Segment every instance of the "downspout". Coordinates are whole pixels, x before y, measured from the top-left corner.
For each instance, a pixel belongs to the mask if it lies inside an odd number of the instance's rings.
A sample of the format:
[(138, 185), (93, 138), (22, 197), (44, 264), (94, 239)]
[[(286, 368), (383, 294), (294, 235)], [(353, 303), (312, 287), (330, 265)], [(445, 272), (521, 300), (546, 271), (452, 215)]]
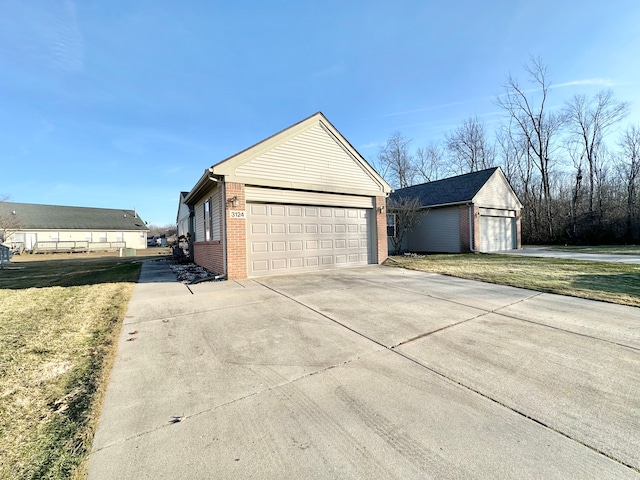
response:
[(214, 176), (214, 172), (212, 167), (208, 167), (209, 174), (208, 179), (218, 184), (221, 189), (221, 203), (223, 211), (221, 230), (221, 237), (223, 252), (223, 271), (222, 275), (216, 275), (216, 279), (221, 278), (226, 278), (227, 274), (227, 245), (226, 212), (226, 186), (224, 181)]
[(471, 253), (480, 253), (480, 252), (474, 249), (473, 235), (475, 228), (474, 218), (473, 211), (473, 204), (471, 203), (468, 208), (469, 216), (469, 248)]
[(227, 231), (226, 224), (227, 214), (226, 191), (226, 183), (224, 182), (220, 182), (222, 193), (221, 203), (223, 211), (222, 219), (221, 234), (223, 252), (223, 272), (222, 274), (226, 279), (227, 275)]

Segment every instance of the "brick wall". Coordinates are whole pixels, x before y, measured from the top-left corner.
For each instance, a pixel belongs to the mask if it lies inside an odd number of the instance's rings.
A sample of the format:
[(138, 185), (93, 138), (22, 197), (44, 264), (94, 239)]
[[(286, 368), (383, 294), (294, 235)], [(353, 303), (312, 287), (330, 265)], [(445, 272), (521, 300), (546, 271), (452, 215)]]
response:
[[(226, 219), (227, 259), (227, 278), (231, 280), (243, 279), (247, 278), (247, 257), (246, 218), (230, 218), (227, 212)], [(235, 207), (225, 201), (226, 206), (226, 210), (246, 211), (245, 192), (243, 183), (226, 183), (226, 201), (236, 197), (239, 205)]]
[(222, 241), (214, 241), (212, 242), (195, 242), (193, 246), (194, 256), (194, 262), (210, 271), (216, 275), (224, 273), (224, 256)]
[(375, 200), (375, 213), (374, 211), (376, 226), (377, 252), (374, 252), (378, 264), (382, 263), (387, 259), (388, 255), (387, 223), (386, 218), (387, 211), (386, 210), (386, 198), (383, 196), (378, 196)]

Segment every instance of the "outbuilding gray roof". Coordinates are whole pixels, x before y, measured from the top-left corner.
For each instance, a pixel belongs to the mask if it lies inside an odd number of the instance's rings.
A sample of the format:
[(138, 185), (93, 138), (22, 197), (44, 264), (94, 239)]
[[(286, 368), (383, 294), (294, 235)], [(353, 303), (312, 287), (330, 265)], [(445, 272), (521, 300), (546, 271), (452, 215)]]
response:
[(394, 200), (417, 198), (422, 207), (430, 207), (440, 205), (454, 204), (470, 202), (483, 186), (499, 167), (494, 167), (488, 169), (430, 182), (403, 188), (397, 190), (390, 195), (390, 199)]
[(17, 225), (20, 230), (33, 229), (51, 230), (130, 231), (148, 231), (146, 224), (134, 210), (128, 210), (82, 207), (47, 205), (9, 202), (0, 202), (0, 219), (11, 219), (12, 225)]

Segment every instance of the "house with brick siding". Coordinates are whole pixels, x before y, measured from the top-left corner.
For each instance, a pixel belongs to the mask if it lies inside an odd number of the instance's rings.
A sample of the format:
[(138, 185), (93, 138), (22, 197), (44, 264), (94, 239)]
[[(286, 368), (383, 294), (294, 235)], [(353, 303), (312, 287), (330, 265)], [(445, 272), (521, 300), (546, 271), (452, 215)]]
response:
[(386, 199), (392, 189), (321, 112), (317, 113), (208, 168), (181, 201), (191, 213), (192, 236), (194, 261), (214, 273), (233, 279), (381, 263), (387, 258), (386, 215)]
[[(501, 169), (496, 167), (399, 189), (392, 193), (390, 198), (398, 201), (412, 199), (417, 199), (421, 213), (420, 223), (404, 235), (402, 250), (412, 252), (426, 252), (457, 253), (502, 251), (521, 248), (521, 213), (522, 205)], [(388, 249), (393, 253), (393, 246), (390, 240)], [(394, 223), (390, 213), (390, 224)]]

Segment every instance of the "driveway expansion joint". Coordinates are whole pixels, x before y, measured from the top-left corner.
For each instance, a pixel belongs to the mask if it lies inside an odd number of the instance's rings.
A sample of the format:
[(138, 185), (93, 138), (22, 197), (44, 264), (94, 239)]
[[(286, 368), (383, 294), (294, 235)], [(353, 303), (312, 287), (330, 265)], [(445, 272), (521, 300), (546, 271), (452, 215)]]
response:
[[(640, 470), (632, 465), (570, 435), (540, 420), (529, 415), (524, 412), (455, 379), (441, 372), (413, 357), (396, 349), (400, 344), (390, 347), (346, 325), (339, 321), (272, 287), (258, 281), (254, 280), (258, 284), (314, 312), (354, 333), (419, 366), (448, 381), (522, 417), (537, 424), (546, 429), (585, 447), (594, 452), (636, 472), (640, 473)], [(544, 292), (537, 292), (530, 296), (492, 310), (472, 307), (485, 312), (477, 316), (449, 326), (458, 325), (492, 313), (498, 315), (517, 320), (521, 319), (499, 313), (497, 310), (540, 296)], [(420, 294), (432, 298), (448, 301), (452, 303), (468, 306), (460, 303), (426, 294), (384, 284), (384, 286)], [(403, 342), (404, 344), (436, 332), (431, 332)], [(574, 334), (589, 337), (588, 335), (567, 331)], [(538, 324), (550, 328), (561, 329), (542, 324)], [(377, 285), (381, 283), (366, 280)], [(438, 331), (448, 328), (448, 326), (437, 330)], [(612, 344), (606, 340), (601, 340)]]

